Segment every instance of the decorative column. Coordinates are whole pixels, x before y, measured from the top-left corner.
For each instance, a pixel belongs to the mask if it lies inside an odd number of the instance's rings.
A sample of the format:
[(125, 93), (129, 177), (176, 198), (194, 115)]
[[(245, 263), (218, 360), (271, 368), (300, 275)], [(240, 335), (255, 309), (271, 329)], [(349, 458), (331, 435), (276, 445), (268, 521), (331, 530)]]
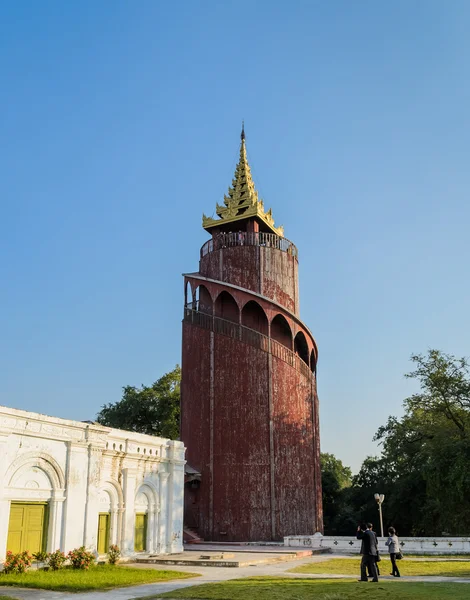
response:
[(167, 553), (169, 550), (167, 542), (167, 526), (168, 504), (168, 483), (169, 473), (165, 471), (159, 472), (160, 494), (160, 517), (159, 546), (159, 553)]
[(168, 504), (169, 510), (167, 514), (167, 546), (168, 552), (172, 553), (181, 552), (183, 549), (182, 543), (183, 533), (183, 517), (184, 495), (184, 447), (182, 443), (178, 441), (169, 442), (170, 463), (169, 465), (170, 475), (168, 487)]
[(124, 512), (123, 514), (122, 525), (121, 547), (123, 555), (130, 555), (134, 554), (135, 517), (135, 503), (136, 483), (137, 471), (130, 468), (122, 469), (123, 477)]
[(47, 543), (47, 551), (52, 552), (58, 549), (65, 550), (61, 545), (62, 531), (62, 525), (63, 521), (62, 517), (65, 498), (63, 489), (59, 489), (57, 490), (53, 490), (50, 503), (49, 522), (49, 533)]
[(155, 531), (155, 502), (153, 501), (148, 504), (148, 511), (147, 516), (148, 514), (147, 531), (147, 542), (146, 546), (147, 548), (147, 552), (152, 553), (156, 552), (155, 544), (156, 546)]
[(99, 496), (98, 492), (99, 488), (102, 453), (101, 449), (94, 447), (89, 443), (88, 450), (88, 460), (87, 489), (85, 511), (84, 545), (90, 549), (97, 550), (98, 522), (99, 504), (98, 500)]

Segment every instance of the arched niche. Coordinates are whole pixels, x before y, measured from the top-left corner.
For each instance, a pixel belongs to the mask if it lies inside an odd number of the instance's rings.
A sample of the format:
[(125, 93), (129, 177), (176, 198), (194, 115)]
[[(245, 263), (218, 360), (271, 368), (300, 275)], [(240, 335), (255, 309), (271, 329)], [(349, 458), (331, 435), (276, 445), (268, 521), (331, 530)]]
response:
[(292, 351), (292, 332), (288, 322), (283, 315), (279, 314), (272, 319), (271, 324), (271, 338), (287, 347)]
[(310, 356), (310, 366), (313, 373), (316, 373), (316, 359), (315, 355), (314, 350), (312, 350)]
[(309, 353), (308, 344), (305, 336), (303, 332), (299, 331), (295, 337), (294, 342), (294, 351), (308, 366), (309, 362)]
[(203, 285), (199, 285), (195, 291), (195, 304), (194, 308), (200, 312), (207, 314), (212, 314), (213, 308), (213, 304), (211, 295), (208, 289)]
[(215, 303), (215, 315), (221, 318), (235, 323), (239, 323), (239, 308), (234, 298), (227, 291), (222, 291), (218, 296)]
[(242, 310), (242, 325), (257, 331), (265, 335), (268, 335), (268, 319), (262, 307), (255, 301), (249, 301), (244, 306)]

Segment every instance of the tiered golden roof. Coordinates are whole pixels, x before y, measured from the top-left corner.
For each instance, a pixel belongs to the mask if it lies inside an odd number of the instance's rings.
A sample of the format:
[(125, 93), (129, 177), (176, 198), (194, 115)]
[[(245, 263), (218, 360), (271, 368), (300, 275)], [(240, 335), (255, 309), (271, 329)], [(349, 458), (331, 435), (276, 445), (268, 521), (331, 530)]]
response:
[(271, 209), (265, 212), (263, 200), (258, 199), (258, 194), (255, 188), (247, 158), (246, 149), (244, 128), (242, 128), (241, 137), (240, 156), (239, 161), (236, 167), (235, 174), (231, 187), (229, 187), (228, 194), (224, 196), (224, 205), (216, 204), (216, 213), (219, 219), (208, 217), (203, 213), (203, 228), (209, 230), (215, 227), (219, 227), (232, 222), (256, 218), (266, 225), (270, 232), (283, 236), (283, 227), (275, 227)]

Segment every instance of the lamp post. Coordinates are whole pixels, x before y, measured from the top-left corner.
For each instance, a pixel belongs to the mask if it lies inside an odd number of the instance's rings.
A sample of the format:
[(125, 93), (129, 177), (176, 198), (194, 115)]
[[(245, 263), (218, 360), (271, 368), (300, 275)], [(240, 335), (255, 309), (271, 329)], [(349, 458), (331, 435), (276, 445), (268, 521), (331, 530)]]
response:
[(384, 500), (384, 494), (381, 494), (375, 493), (374, 496), (375, 499), (378, 504), (378, 508), (380, 517), (381, 537), (384, 537), (383, 529), (382, 508), (382, 504)]

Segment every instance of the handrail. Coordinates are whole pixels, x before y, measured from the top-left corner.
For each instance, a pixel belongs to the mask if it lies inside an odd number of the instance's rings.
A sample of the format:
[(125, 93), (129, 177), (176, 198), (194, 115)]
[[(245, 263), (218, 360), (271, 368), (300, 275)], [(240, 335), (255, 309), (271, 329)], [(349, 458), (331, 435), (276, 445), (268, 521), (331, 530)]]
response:
[(298, 251), (295, 245), (289, 239), (271, 233), (257, 232), (232, 232), (228, 233), (219, 233), (209, 240), (201, 247), (200, 254), (201, 258), (214, 251), (224, 248), (239, 246), (254, 246), (274, 248), (280, 250), (298, 258)]
[(281, 343), (257, 331), (240, 324), (196, 310), (189, 306), (184, 309), (184, 320), (202, 328), (210, 330), (222, 335), (236, 339), (269, 353), (285, 362), (302, 373), (305, 377), (309, 378), (314, 375), (309, 366), (296, 354)]

